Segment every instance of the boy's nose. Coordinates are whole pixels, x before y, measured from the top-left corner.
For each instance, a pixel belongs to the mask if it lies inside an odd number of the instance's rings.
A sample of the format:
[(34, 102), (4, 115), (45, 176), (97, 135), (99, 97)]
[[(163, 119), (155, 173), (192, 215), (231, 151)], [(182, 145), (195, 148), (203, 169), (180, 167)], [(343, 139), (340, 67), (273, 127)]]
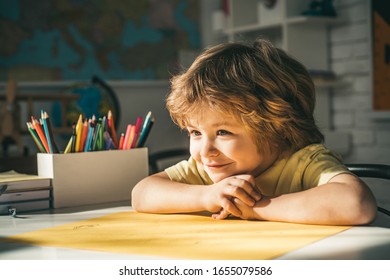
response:
[(200, 152), (201, 156), (206, 157), (214, 156), (218, 155), (219, 151), (218, 150), (215, 146), (213, 142), (209, 140), (204, 140), (202, 144), (201, 150)]

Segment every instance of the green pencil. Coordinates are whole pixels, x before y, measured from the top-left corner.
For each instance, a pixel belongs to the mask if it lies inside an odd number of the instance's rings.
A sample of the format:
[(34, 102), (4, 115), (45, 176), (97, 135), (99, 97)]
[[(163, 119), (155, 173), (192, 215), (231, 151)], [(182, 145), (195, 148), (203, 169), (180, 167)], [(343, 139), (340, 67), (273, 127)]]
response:
[(36, 132), (31, 123), (28, 122), (26, 123), (29, 131), (40, 152), (42, 153), (46, 153), (44, 147), (39, 138)]

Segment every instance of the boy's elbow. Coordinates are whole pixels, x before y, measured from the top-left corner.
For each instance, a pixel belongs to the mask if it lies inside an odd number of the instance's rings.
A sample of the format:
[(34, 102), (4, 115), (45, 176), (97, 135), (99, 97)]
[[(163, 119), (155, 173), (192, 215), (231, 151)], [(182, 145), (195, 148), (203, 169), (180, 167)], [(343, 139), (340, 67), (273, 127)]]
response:
[(359, 211), (358, 210), (359, 216), (355, 217), (355, 218), (352, 223), (354, 225), (366, 225), (371, 223), (375, 220), (377, 212), (377, 207), (373, 207), (372, 206), (368, 207), (365, 207)]
[(140, 182), (132, 189), (131, 194), (131, 199), (130, 197), (131, 202), (131, 205), (132, 209), (138, 212), (142, 212), (141, 210), (141, 206), (140, 199), (141, 193), (140, 195), (141, 190), (140, 183), (142, 182)]
[(355, 213), (352, 218), (351, 223), (355, 225), (366, 225), (371, 223), (375, 220), (377, 213), (377, 204), (375, 199), (373, 195), (370, 193), (369, 194), (365, 193), (366, 194), (360, 194), (360, 195), (355, 201), (355, 205), (351, 207), (353, 207), (354, 211), (350, 211), (354, 213)]
[(153, 200), (151, 194), (152, 193), (154, 193), (153, 188), (151, 190), (151, 184), (152, 176), (149, 176), (144, 178), (135, 185), (131, 192), (131, 203), (132, 209), (138, 212), (150, 212), (152, 206)]

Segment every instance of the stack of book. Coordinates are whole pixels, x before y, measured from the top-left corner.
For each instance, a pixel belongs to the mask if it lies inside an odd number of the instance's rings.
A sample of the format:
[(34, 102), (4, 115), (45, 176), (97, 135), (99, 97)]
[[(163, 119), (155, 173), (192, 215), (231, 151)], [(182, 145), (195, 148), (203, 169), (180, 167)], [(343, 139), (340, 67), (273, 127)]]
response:
[(15, 171), (0, 172), (0, 214), (11, 214), (16, 211), (17, 213), (30, 211), (50, 209), (51, 207), (51, 179), (35, 175), (19, 173)]

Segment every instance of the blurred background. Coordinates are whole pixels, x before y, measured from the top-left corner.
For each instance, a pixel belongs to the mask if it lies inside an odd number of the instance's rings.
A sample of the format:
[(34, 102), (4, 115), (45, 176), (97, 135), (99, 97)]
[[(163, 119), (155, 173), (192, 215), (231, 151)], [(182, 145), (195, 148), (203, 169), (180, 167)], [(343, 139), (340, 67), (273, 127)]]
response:
[[(0, 154), (2, 161), (10, 164), (13, 158), (23, 156), (35, 156), (37, 148), (25, 129), (31, 115), (39, 116), (41, 108), (48, 112), (56, 126), (55, 136), (60, 150), (64, 149), (69, 137), (69, 125), (77, 120), (78, 112), (104, 114), (109, 107), (115, 114), (118, 133), (125, 131), (127, 124), (134, 123), (138, 116), (144, 117), (151, 110), (155, 117), (155, 124), (146, 143), (150, 153), (188, 147), (187, 136), (172, 123), (165, 109), (164, 99), (169, 89), (169, 77), (188, 66), (204, 47), (227, 41), (250, 41), (259, 36), (265, 37), (303, 62), (312, 74), (317, 90), (316, 118), (326, 137), (326, 144), (341, 154), (346, 162), (385, 163), (390, 164), (390, 29), (389, 2), (384, 0), (319, 0), (315, 1), (305, 0), (138, 0), (131, 1), (57, 0), (2, 0), (0, 5), (0, 103), (3, 109), (0, 121), (2, 147)], [(6, 115), (11, 115), (12, 125)]]

